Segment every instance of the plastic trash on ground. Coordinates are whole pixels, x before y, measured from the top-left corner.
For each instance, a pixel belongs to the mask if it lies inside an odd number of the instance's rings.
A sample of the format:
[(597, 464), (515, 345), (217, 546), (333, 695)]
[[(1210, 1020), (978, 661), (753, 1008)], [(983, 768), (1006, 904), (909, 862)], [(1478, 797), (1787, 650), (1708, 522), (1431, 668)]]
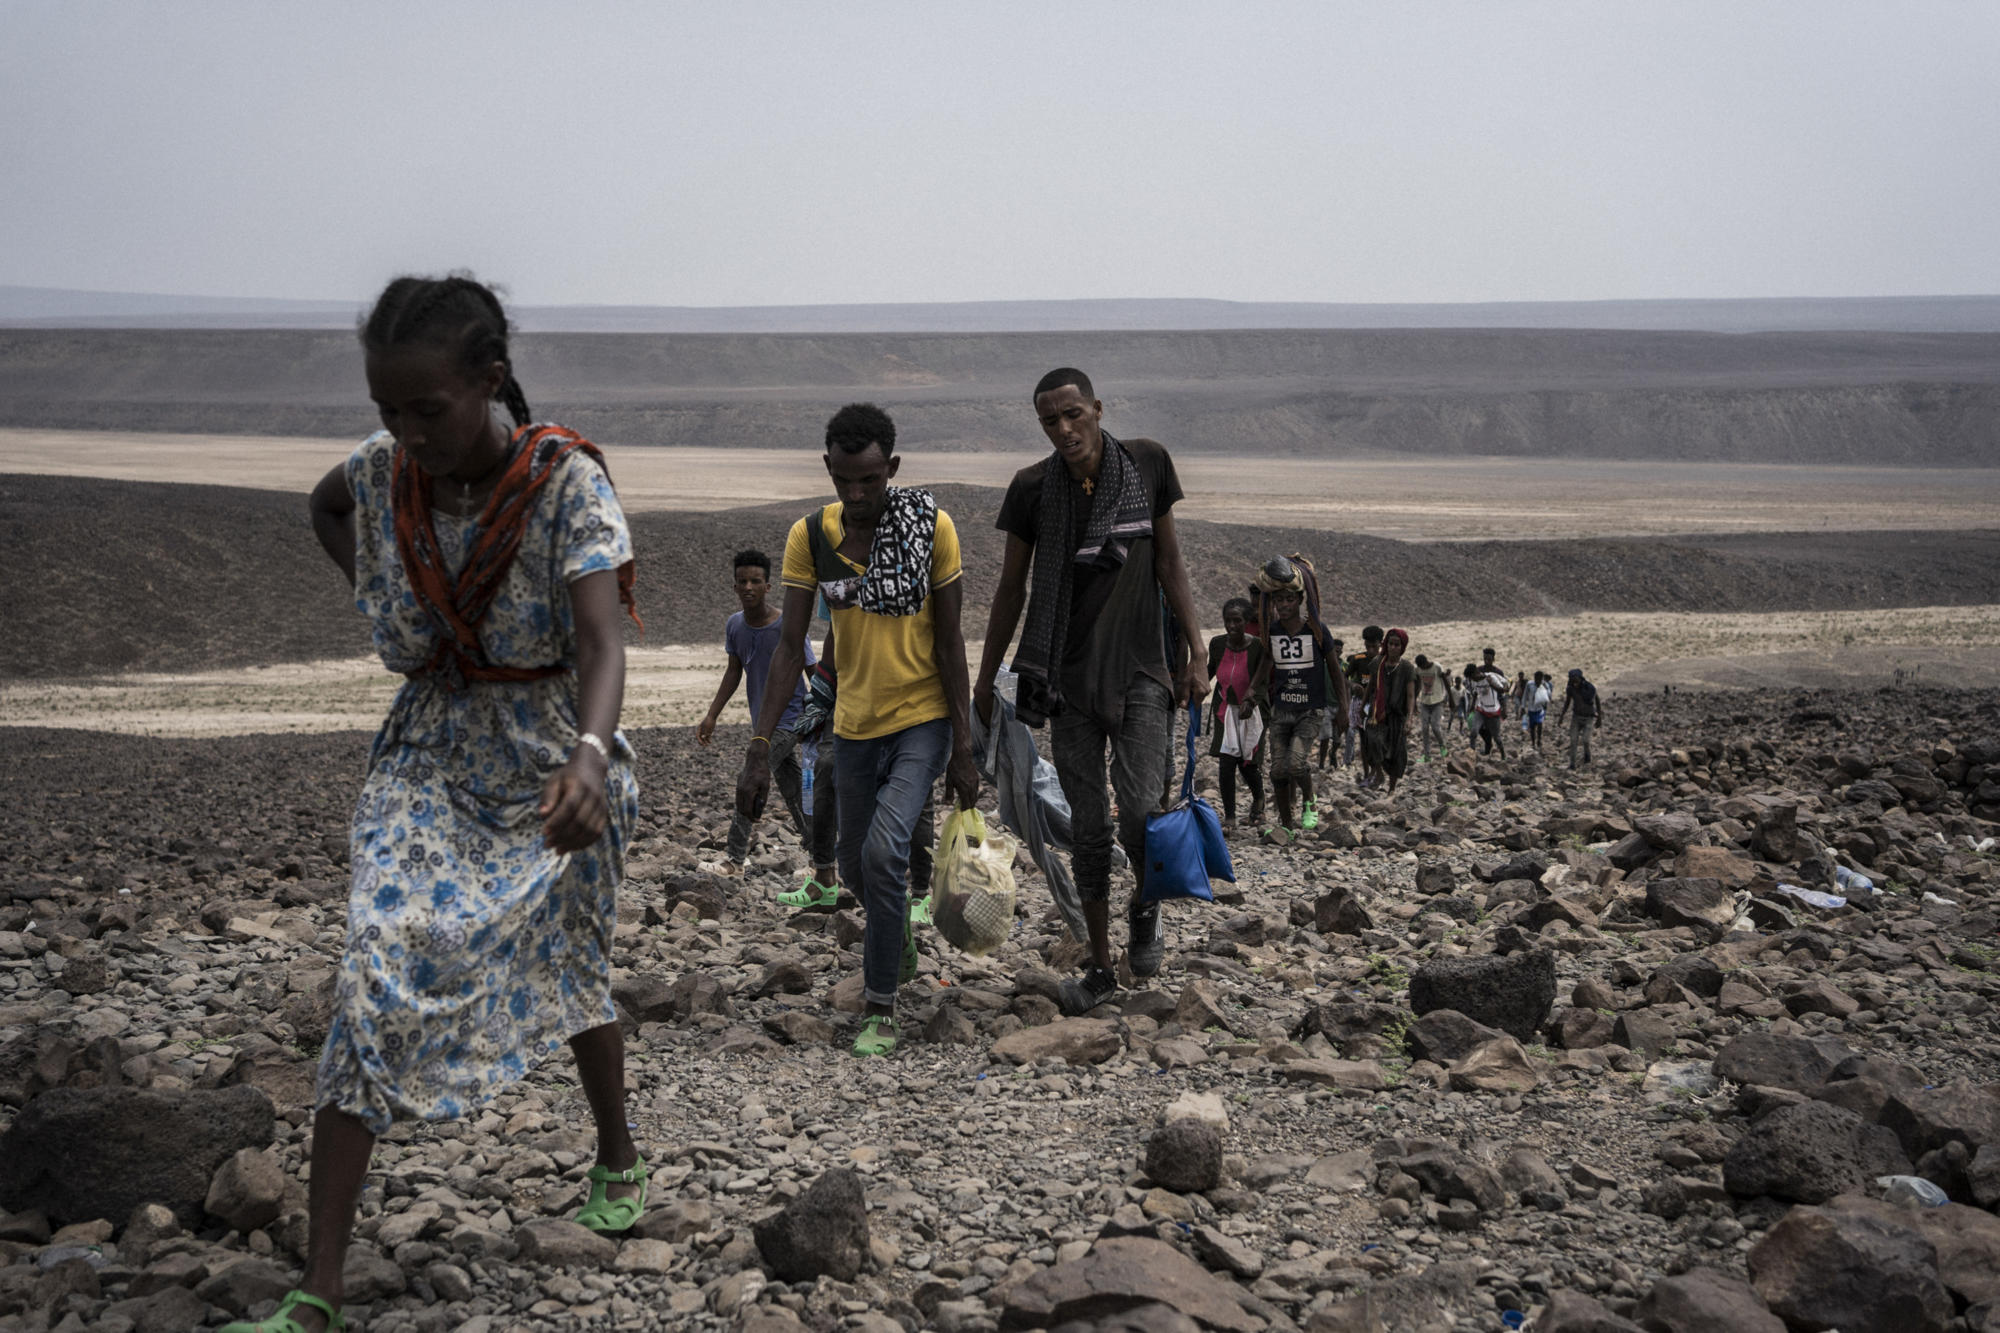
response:
[(1876, 1185), (1883, 1193), (1883, 1197), (1890, 1203), (1921, 1207), (1941, 1207), (1949, 1202), (1949, 1197), (1939, 1186), (1924, 1178), (1907, 1175), (1891, 1175), (1876, 1178)]
[(1876, 888), (1871, 878), (1844, 866), (1836, 865), (1834, 875), (1836, 886), (1851, 896), (1859, 894), (1879, 896), (1880, 890)]
[(1846, 898), (1789, 884), (1779, 883), (1776, 891), (1812, 906), (1830, 910), (1848, 906)]
[(1930, 891), (1925, 891), (1921, 899), (1922, 903), (1954, 907), (1959, 905), (1957, 900), (1946, 898)]
[(951, 945), (973, 956), (985, 955), (1005, 940), (1014, 920), (1016, 889), (1012, 868), (1015, 851), (1014, 839), (988, 827), (980, 810), (957, 810), (946, 820), (940, 849), (934, 861), (932, 888), (932, 924)]

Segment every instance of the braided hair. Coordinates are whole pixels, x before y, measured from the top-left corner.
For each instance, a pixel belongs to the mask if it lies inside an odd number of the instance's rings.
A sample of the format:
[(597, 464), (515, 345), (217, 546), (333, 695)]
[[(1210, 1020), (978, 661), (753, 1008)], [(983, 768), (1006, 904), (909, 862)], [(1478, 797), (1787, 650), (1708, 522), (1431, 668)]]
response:
[(517, 426), (525, 426), (533, 420), (525, 394), (514, 375), (508, 342), (512, 327), (495, 291), (466, 272), (454, 272), (442, 278), (404, 276), (391, 280), (357, 330), (364, 349), (373, 354), (416, 343), (456, 348), (460, 369), (475, 376), (496, 360), (507, 366), (499, 396)]

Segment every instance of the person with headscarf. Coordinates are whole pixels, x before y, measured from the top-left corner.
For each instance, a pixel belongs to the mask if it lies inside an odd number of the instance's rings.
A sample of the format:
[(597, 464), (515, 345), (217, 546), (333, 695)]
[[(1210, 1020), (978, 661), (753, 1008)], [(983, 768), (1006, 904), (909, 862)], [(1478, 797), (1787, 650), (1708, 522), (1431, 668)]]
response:
[(1393, 793), (1407, 767), (1408, 753), (1407, 734), (1417, 714), (1417, 671), (1404, 657), (1410, 639), (1406, 630), (1391, 627), (1384, 633), (1381, 653), (1371, 682), (1370, 727), (1375, 728), (1373, 750), (1388, 791)]

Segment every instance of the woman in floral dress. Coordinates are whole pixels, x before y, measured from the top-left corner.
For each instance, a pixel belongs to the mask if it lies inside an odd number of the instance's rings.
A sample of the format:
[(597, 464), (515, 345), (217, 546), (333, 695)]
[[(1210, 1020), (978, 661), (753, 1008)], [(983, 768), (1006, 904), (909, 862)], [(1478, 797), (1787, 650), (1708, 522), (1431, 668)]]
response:
[(361, 328), (368, 384), (384, 425), (315, 488), (310, 505), (317, 537), (350, 579), (384, 665), (407, 676), (375, 741), (353, 824), (347, 944), (317, 1084), (305, 1277), (268, 1320), (232, 1329), (300, 1333), (341, 1326), (341, 1272), (373, 1140), (396, 1120), (464, 1117), (568, 1043), (599, 1133), (590, 1200), (576, 1220), (601, 1231), (627, 1230), (643, 1210), (648, 1173), (628, 1132), (623, 1102), (623, 1048), (608, 989), (615, 893), (637, 808), (631, 751), (616, 727), (623, 687), (621, 608), (631, 611), (632, 551), (623, 515), (597, 449), (561, 427), (533, 425), (509, 360), (506, 317), (492, 291), (466, 276), (392, 282)]

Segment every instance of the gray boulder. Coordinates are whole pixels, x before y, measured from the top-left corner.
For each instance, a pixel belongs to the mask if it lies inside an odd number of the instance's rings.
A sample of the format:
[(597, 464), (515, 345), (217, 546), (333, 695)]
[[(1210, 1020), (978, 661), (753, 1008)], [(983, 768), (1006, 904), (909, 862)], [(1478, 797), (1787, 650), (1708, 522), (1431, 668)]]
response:
[(1844, 1333), (1941, 1333), (1954, 1312), (1953, 1302), (1939, 1278), (1936, 1249), (1907, 1215), (1888, 1205), (1849, 1196), (1824, 1207), (1794, 1207), (1749, 1251), (1748, 1265), (1752, 1286), (1774, 1313), (1793, 1329), (1840, 1329)]
[(1423, 965), (1412, 977), (1409, 988), (1410, 1007), (1418, 1016), (1446, 1008), (1530, 1043), (1550, 1014), (1555, 996), (1555, 967), (1553, 954), (1543, 949), (1504, 956), (1477, 956), (1435, 959)]
[(1455, 1010), (1437, 1009), (1424, 1014), (1406, 1029), (1406, 1038), (1410, 1051), (1416, 1058), (1429, 1060), (1443, 1066), (1455, 1063), (1483, 1044), (1506, 1035), (1499, 1030), (1480, 1023)]
[(1735, 918), (1735, 896), (1716, 878), (1666, 878), (1652, 881), (1646, 885), (1645, 911), (1667, 926), (1685, 926), (1711, 935), (1727, 927)]
[(1911, 1165), (1890, 1130), (1866, 1123), (1855, 1112), (1818, 1100), (1777, 1109), (1754, 1124), (1731, 1148), (1723, 1161), (1725, 1188), (1738, 1197), (1770, 1196), (1797, 1203), (1818, 1204), (1844, 1193), (1866, 1190), (1879, 1175), (1910, 1174)]
[(1154, 1131), (1149, 1140), (1144, 1162), (1145, 1175), (1166, 1189), (1182, 1193), (1199, 1192), (1213, 1189), (1220, 1183), (1223, 1151), (1220, 1136), (1213, 1127), (1198, 1120), (1184, 1118)]
[(1838, 1040), (1750, 1031), (1734, 1038), (1717, 1053), (1712, 1067), (1716, 1076), (1733, 1083), (1776, 1088), (1809, 1094), (1826, 1082), (1836, 1067), (1855, 1053)]
[(216, 1170), (242, 1149), (261, 1149), (273, 1141), (274, 1111), (270, 1099), (256, 1087), (238, 1086), (220, 1090), (166, 1092), (132, 1088), (54, 1090), (31, 1100), (0, 1140), (0, 1205), (15, 1211), (39, 1210), (58, 1223), (126, 1217), (142, 1203), (161, 1203), (171, 1209), (182, 1226), (198, 1226)]
[(1659, 1281), (1632, 1311), (1633, 1320), (1650, 1333), (1785, 1333), (1785, 1323), (1769, 1311), (1754, 1289), (1744, 1282), (1711, 1269), (1697, 1268)]
[(786, 1282), (810, 1282), (824, 1275), (841, 1282), (852, 1282), (869, 1256), (870, 1235), (861, 1180), (856, 1172), (842, 1167), (825, 1172), (807, 1190), (778, 1211), (752, 1223), (756, 1246), (775, 1276)]

